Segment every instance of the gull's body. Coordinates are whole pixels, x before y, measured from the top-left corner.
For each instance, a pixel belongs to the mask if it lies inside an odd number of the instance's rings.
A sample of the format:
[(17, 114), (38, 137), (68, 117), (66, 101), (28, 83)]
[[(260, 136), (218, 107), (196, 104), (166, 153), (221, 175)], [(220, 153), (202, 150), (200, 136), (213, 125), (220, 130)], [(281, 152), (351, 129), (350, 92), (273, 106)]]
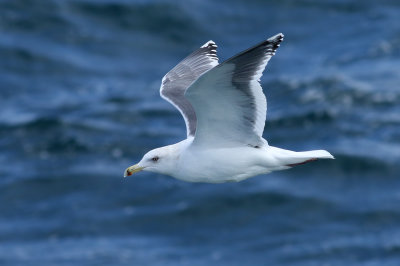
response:
[(130, 167), (125, 171), (125, 177), (141, 170), (151, 171), (169, 175), (181, 180), (192, 182), (199, 182), (218, 183), (243, 180), (256, 175), (269, 173), (273, 171), (287, 169), (296, 165), (319, 159), (333, 159), (332, 155), (324, 150), (297, 152), (286, 150), (271, 146), (262, 136), (265, 122), (267, 105), (259, 80), (265, 67), (283, 39), (283, 35), (279, 34), (255, 46), (220, 64), (216, 55), (216, 45), (211, 40), (182, 61), (163, 78), (160, 93), (162, 97), (173, 104), (181, 113), (185, 119), (187, 131), (187, 139), (175, 144), (155, 149), (147, 153), (138, 164)]

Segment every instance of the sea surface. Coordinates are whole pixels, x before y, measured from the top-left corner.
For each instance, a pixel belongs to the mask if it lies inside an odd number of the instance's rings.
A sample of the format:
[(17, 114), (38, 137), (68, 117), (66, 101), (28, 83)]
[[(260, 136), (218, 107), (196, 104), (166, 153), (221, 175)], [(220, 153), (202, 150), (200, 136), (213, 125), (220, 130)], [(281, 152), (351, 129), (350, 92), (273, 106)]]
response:
[[(1, 0), (0, 5), (0, 266), (31, 265), (37, 266), (72, 265), (86, 266), (93, 265), (305, 265), (400, 265), (400, 1), (377, 1), (311, 0), (234, 1), (190, 0), (186, 1), (70, 0)], [(209, 40), (216, 41), (221, 61), (279, 32), (285, 33), (285, 40), (267, 67), (261, 82), (268, 100), (268, 112), (264, 135), (271, 145), (296, 150), (326, 149), (336, 156), (336, 160), (322, 160), (288, 170), (255, 177), (239, 183), (215, 184), (186, 183), (166, 176), (145, 172), (123, 179), (123, 170), (138, 161), (150, 149), (180, 141), (186, 136), (184, 121), (174, 107), (159, 97), (159, 88), (163, 75), (188, 54)]]

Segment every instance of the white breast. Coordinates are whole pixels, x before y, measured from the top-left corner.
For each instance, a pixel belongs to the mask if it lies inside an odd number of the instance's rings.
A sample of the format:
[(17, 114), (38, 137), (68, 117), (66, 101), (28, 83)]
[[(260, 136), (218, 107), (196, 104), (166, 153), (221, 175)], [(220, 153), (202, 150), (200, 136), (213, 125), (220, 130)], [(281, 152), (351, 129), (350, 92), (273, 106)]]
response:
[(232, 181), (239, 181), (255, 175), (269, 172), (266, 163), (268, 155), (264, 149), (258, 149), (250, 147), (218, 148), (202, 149), (198, 149), (189, 145), (187, 148), (182, 151), (177, 168), (173, 176), (178, 179), (191, 182), (203, 182), (218, 183)]

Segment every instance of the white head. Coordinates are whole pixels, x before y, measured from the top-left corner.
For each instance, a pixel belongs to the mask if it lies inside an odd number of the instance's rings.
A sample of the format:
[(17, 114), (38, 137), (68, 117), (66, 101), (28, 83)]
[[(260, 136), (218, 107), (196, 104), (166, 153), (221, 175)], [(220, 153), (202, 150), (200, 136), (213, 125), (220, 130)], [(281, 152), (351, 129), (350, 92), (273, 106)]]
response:
[(145, 171), (149, 171), (158, 173), (167, 174), (171, 175), (174, 171), (179, 154), (173, 144), (165, 147), (158, 148), (150, 151), (144, 155), (140, 162), (134, 165), (129, 167), (125, 170), (124, 177), (132, 175), (132, 174), (143, 170)]

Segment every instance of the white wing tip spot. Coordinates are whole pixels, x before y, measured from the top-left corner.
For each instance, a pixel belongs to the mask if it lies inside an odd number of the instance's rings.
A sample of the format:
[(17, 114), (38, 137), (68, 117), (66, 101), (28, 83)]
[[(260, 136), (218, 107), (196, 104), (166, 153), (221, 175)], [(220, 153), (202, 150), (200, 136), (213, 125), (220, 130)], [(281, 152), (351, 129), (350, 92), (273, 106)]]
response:
[(280, 42), (283, 41), (284, 35), (283, 33), (279, 33), (273, 36), (268, 39), (270, 41), (276, 41)]
[(217, 47), (217, 46), (214, 41), (211, 40), (209, 41), (199, 48), (205, 48), (210, 46)]

